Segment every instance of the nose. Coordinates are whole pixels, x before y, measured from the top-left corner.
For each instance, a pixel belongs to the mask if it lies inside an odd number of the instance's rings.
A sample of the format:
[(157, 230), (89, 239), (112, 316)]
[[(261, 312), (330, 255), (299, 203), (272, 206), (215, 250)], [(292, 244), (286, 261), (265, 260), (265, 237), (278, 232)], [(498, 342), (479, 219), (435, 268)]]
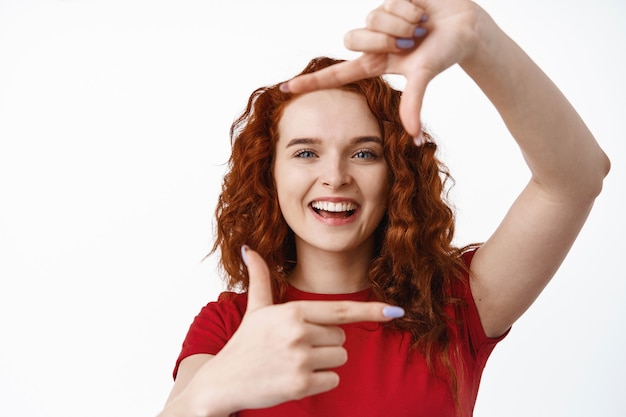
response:
[(334, 159), (329, 161), (321, 167), (322, 171), (320, 174), (320, 179), (324, 187), (331, 189), (339, 189), (348, 185), (353, 181), (349, 171), (348, 163), (340, 159)]

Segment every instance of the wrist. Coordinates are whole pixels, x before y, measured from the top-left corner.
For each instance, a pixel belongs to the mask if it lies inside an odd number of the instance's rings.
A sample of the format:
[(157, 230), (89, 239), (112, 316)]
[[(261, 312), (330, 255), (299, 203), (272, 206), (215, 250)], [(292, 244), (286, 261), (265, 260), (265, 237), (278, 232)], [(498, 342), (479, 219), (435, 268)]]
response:
[(500, 44), (506, 35), (486, 11), (475, 3), (473, 4), (474, 10), (473, 23), (466, 36), (472, 39), (467, 43), (472, 46), (467, 49), (463, 59), (458, 63), (466, 72), (470, 73), (478, 70), (482, 67), (487, 67), (491, 65), (492, 57), (498, 54), (497, 50), (501, 48)]
[(231, 412), (225, 410), (218, 406), (218, 402), (210, 394), (206, 393), (202, 396), (194, 395), (186, 390), (179, 395), (167, 404), (161, 413), (156, 417), (227, 417), (231, 415)]
[(508, 103), (515, 94), (515, 90), (519, 84), (519, 78), (524, 76), (527, 57), (519, 47), (497, 24), (486, 11), (477, 6), (478, 12), (474, 31), (476, 39), (472, 49), (459, 64), (464, 71), (470, 76), (496, 106), (504, 100)]

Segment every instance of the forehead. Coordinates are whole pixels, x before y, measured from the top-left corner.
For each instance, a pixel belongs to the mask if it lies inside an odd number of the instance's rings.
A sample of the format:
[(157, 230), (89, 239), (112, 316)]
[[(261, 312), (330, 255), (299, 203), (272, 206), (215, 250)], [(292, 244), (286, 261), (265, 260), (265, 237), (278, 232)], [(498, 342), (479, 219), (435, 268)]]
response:
[(307, 93), (295, 98), (285, 106), (278, 126), (279, 140), (290, 140), (296, 137), (340, 138), (362, 136), (380, 136), (380, 130), (378, 122), (370, 110), (364, 97), (354, 92), (336, 89), (330, 89)]

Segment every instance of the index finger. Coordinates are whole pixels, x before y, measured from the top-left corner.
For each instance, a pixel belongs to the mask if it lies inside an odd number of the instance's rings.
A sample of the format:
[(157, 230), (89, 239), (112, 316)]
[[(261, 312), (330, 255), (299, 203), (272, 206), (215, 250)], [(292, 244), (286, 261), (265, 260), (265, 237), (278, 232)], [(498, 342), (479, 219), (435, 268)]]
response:
[(379, 302), (343, 301), (297, 301), (288, 303), (297, 308), (305, 321), (311, 323), (326, 325), (335, 325), (367, 321), (372, 322), (385, 322), (404, 316), (404, 311), (402, 308)]
[(376, 59), (372, 56), (368, 57), (365, 55), (355, 60), (341, 62), (315, 72), (298, 76), (280, 85), (281, 91), (299, 94), (322, 89), (336, 88), (362, 79), (374, 77), (384, 73), (384, 61), (381, 59)]

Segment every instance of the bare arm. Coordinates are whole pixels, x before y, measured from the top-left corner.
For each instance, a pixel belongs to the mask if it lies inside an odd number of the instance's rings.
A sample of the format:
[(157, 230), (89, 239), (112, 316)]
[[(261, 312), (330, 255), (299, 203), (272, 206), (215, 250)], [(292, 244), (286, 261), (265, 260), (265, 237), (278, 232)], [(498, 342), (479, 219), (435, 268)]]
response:
[(198, 354), (187, 357), (180, 362), (175, 382), (165, 404), (164, 409), (157, 417), (174, 417), (179, 416), (192, 415), (193, 406), (190, 400), (185, 397), (184, 392), (187, 387), (194, 376), (202, 366), (215, 356), (214, 355), (202, 354)]
[[(532, 173), (531, 179), (497, 229), (475, 256), (472, 265), (472, 290), (485, 331), (490, 336), (500, 336), (530, 306), (560, 266), (584, 223), (609, 169), (609, 161), (579, 116), (559, 90), (525, 53), (507, 36), (479, 6), (467, 0), (416, 0), (403, 2), (388, 0), (368, 16), (366, 28), (352, 31), (346, 37), (346, 46), (365, 53), (356, 60), (347, 62), (289, 81), (282, 89), (298, 93), (324, 88), (330, 88), (359, 79), (387, 73), (403, 74), (407, 80), (400, 111), (406, 130), (417, 138), (420, 133), (420, 114), (423, 96), (430, 80), (452, 65), (459, 64), (480, 87), (497, 109), (520, 148)], [(416, 47), (408, 49), (397, 42), (399, 38), (414, 39)], [(428, 34), (415, 38), (415, 27), (425, 28)], [(424, 23), (421, 17), (424, 13), (430, 18)]]
[(479, 40), (475, 52), (460, 64), (481, 88), (496, 107), (521, 150), (533, 175), (495, 232), (477, 253), (472, 264), (473, 279), (472, 289), (487, 335), (496, 336), (504, 332), (529, 307), (557, 270), (577, 237), (602, 186), (602, 181), (609, 169), (609, 161), (584, 123), (568, 101), (551, 81), (513, 41), (501, 31), (485, 13), (480, 13), (476, 24)]

